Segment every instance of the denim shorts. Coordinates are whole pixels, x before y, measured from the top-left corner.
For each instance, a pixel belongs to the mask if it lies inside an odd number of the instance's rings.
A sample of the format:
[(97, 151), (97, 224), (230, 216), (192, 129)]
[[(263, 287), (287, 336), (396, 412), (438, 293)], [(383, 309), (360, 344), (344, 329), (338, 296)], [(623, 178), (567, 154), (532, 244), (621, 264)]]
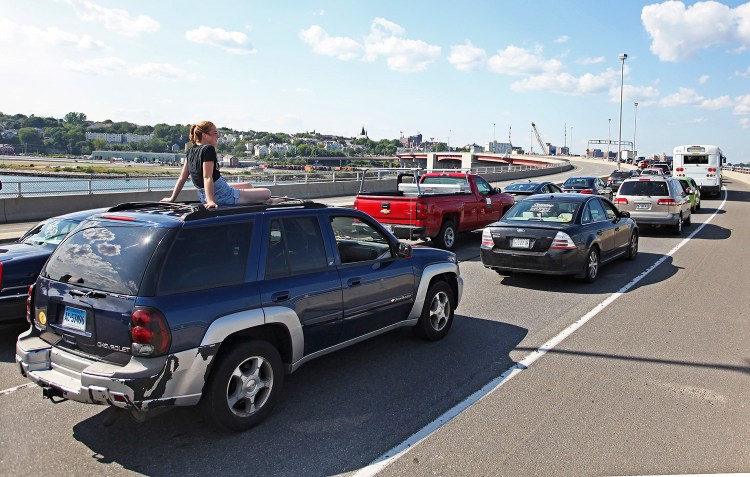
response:
[[(214, 202), (219, 206), (233, 206), (237, 205), (240, 195), (240, 191), (229, 186), (229, 185), (223, 177), (221, 177), (214, 182)], [(204, 189), (197, 189), (200, 201), (205, 204), (207, 200)]]

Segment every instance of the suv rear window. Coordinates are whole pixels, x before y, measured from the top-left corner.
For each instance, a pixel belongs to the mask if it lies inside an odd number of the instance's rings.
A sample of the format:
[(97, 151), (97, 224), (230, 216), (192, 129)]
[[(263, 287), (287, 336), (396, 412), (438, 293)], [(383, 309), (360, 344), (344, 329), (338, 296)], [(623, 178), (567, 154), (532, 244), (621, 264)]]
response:
[(628, 171), (619, 171), (615, 172), (611, 172), (610, 177), (615, 178), (627, 178), (631, 177), (631, 173)]
[(669, 196), (669, 190), (666, 181), (643, 181), (639, 180), (635, 181), (624, 182), (620, 188), (619, 195), (644, 196)]
[(50, 258), (43, 272), (44, 277), (57, 281), (79, 285), (83, 287), (114, 293), (129, 295), (137, 295), (147, 265), (158, 243), (167, 232), (165, 228), (133, 226), (96, 222), (75, 232), (57, 248)]

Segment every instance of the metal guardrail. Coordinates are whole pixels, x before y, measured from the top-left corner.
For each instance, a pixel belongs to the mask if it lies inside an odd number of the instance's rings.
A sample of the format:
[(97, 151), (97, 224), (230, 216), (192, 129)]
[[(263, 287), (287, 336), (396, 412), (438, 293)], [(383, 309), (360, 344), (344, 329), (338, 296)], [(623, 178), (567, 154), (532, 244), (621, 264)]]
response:
[[(105, 194), (114, 192), (171, 191), (175, 183), (175, 177), (124, 177), (108, 179), (97, 178), (61, 177), (57, 179), (39, 179), (24, 181), (2, 181), (2, 189), (0, 189), (0, 199), (63, 195)], [(322, 172), (318, 171), (290, 173), (223, 175), (228, 182), (250, 182), (258, 186), (331, 182), (341, 182), (360, 181), (364, 179), (377, 180), (397, 176), (399, 168), (393, 171), (380, 169), (371, 171), (340, 171)], [(472, 167), (471, 172), (479, 174), (497, 173), (541, 169), (560, 166), (553, 163), (541, 163), (537, 165), (511, 165), (492, 167)], [(184, 190), (195, 189), (189, 180), (185, 185)]]
[(726, 169), (730, 171), (741, 173), (750, 174), (750, 167), (745, 167), (729, 166), (725, 166), (725, 170)]

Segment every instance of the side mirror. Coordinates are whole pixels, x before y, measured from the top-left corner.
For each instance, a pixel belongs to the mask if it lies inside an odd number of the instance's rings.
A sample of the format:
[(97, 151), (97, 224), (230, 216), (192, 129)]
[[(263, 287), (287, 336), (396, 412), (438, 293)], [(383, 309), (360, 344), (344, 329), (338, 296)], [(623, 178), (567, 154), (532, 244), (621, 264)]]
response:
[(405, 242), (401, 242), (401, 240), (398, 244), (397, 256), (403, 258), (410, 258), (412, 255), (412, 246)]
[(495, 187), (497, 188), (494, 188), (494, 193), (496, 194), (500, 194), (502, 191), (503, 190), (499, 187)]
[(627, 211), (622, 211), (619, 213), (621, 218), (630, 218), (630, 213)]

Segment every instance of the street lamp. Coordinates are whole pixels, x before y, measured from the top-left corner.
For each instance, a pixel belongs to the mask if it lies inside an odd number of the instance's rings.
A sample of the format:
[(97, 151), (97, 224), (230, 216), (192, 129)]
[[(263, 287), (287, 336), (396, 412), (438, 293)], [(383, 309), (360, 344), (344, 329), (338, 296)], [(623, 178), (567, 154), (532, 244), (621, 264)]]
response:
[(621, 151), (621, 145), (622, 123), (622, 107), (623, 97), (624, 75), (624, 63), (627, 58), (627, 54), (622, 53), (618, 56), (621, 61), (621, 76), (620, 107), (618, 145), (617, 167), (618, 171), (620, 169)]
[(571, 145), (569, 149), (568, 154), (572, 156), (573, 155), (572, 150), (573, 144), (573, 127), (572, 125), (570, 129), (571, 135)]
[(610, 159), (610, 155), (611, 135), (611, 118), (609, 118), (608, 121), (608, 143), (607, 158), (605, 159), (609, 160)]
[(633, 148), (633, 150), (634, 160), (637, 154), (636, 142), (637, 122), (637, 113), (638, 101), (633, 104), (635, 105), (634, 124)]

